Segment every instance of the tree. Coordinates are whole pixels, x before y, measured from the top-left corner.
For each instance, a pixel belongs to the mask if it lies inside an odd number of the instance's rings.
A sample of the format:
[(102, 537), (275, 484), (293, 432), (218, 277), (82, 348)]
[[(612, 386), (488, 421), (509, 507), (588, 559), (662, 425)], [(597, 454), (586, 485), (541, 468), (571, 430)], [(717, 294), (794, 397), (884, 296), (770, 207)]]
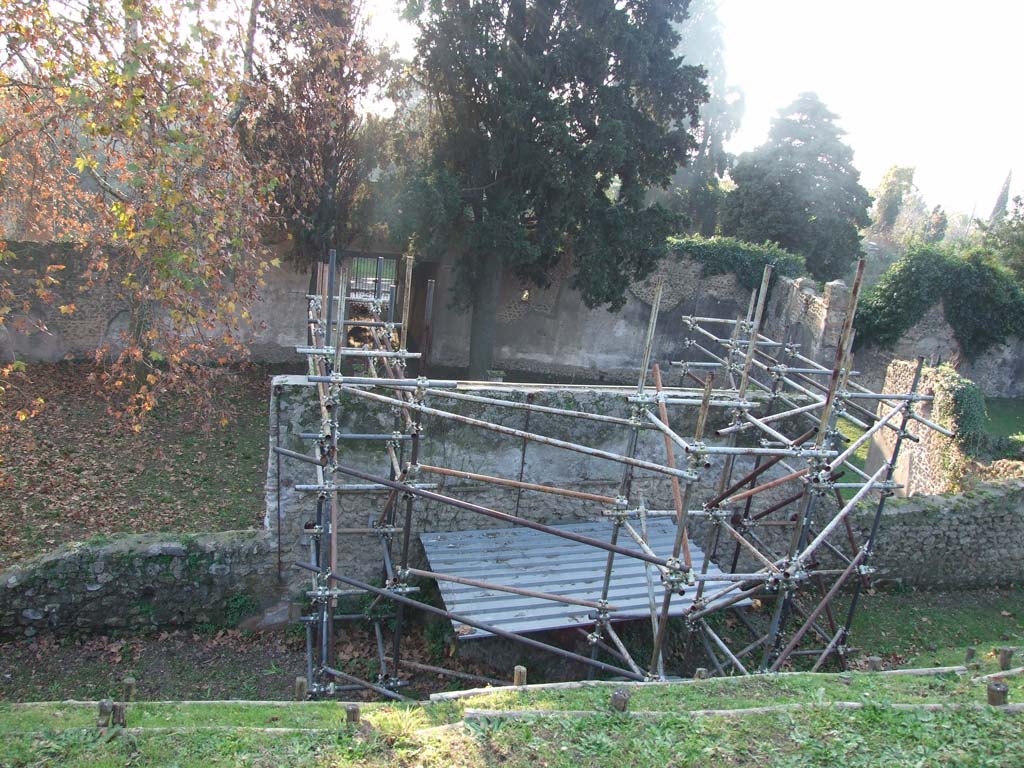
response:
[[(5, 215), (4, 237), (15, 231), (82, 244), (85, 285), (107, 284), (131, 307), (128, 328), (116, 345), (98, 351), (99, 378), (112, 398), (111, 414), (139, 428), (138, 417), (152, 409), (158, 393), (172, 386), (184, 391), (199, 406), (206, 402), (204, 381), (212, 366), (243, 351), (239, 331), (266, 267), (258, 234), (263, 211), (258, 188), (226, 115), (238, 77), (238, 54), (217, 14), (188, 0), (97, 0), (56, 4), (20, 0), (0, 0), (0, 209)], [(60, 276), (51, 272), (41, 275), (33, 296), (20, 296), (14, 307), (33, 300), (52, 301), (52, 288)], [(76, 312), (74, 303), (58, 308), (64, 315)], [(0, 306), (0, 322), (12, 308)]]
[(328, 248), (344, 246), (362, 228), (357, 209), (366, 198), (366, 183), (376, 163), (374, 120), (360, 115), (363, 103), (381, 78), (385, 61), (370, 47), (364, 35), (358, 4), (348, 0), (267, 0), (259, 5), (249, 98), (239, 113), (238, 128), (247, 157), (270, 180), (275, 220), (295, 241), (293, 254), (301, 264), (323, 259)]
[(859, 172), (852, 166), (852, 150), (840, 140), (844, 133), (835, 123), (837, 116), (828, 110), (815, 94), (805, 93), (784, 109), (774, 121), (766, 143), (738, 158), (730, 175), (737, 188), (726, 197), (722, 226), (724, 233), (752, 242), (773, 241), (790, 251), (804, 256), (809, 270), (817, 280), (830, 280), (843, 275), (860, 251), (859, 228), (868, 226), (871, 197), (859, 183)]
[(922, 241), (927, 244), (939, 244), (945, 237), (948, 226), (948, 217), (941, 205), (935, 205), (932, 210), (922, 229), (921, 236)]
[(1005, 218), (1007, 211), (1007, 207), (1009, 200), (1009, 194), (1012, 177), (1012, 169), (1004, 181), (988, 221), (988, 225), (993, 225)]
[(875, 206), (874, 229), (881, 233), (891, 233), (903, 206), (904, 200), (914, 189), (913, 179), (915, 170), (913, 167), (903, 167), (894, 165), (887, 170), (874, 194), (875, 198)]
[(688, 60), (705, 67), (709, 99), (700, 107), (698, 128), (696, 134), (698, 144), (685, 165), (679, 167), (671, 183), (672, 201), (669, 206), (687, 216), (687, 230), (709, 237), (717, 230), (719, 209), (724, 196), (720, 183), (732, 164), (732, 155), (725, 150), (724, 145), (740, 126), (745, 104), (742, 90), (728, 83), (724, 57), (724, 46), (717, 0), (693, 0), (689, 7), (687, 19), (679, 25), (681, 41), (677, 51), (686, 56)]
[(994, 223), (984, 227), (984, 244), (993, 250), (1000, 262), (1012, 271), (1018, 281), (1024, 286), (1024, 199), (1018, 196), (1013, 199), (1010, 213)]
[(665, 238), (677, 228), (678, 216), (644, 198), (650, 186), (664, 186), (695, 145), (689, 130), (706, 95), (700, 68), (687, 65), (676, 51), (679, 37), (673, 25), (683, 20), (688, 0), (617, 2), (613, 0), (430, 0), (408, 4), (420, 30), (415, 75), (428, 97), (432, 123), (428, 147), (416, 174), (424, 211), (432, 211), (433, 220), (420, 220), (413, 244), (451, 244), (459, 256), (455, 300), (472, 311), (469, 373), (480, 376), (490, 366), (502, 269), (544, 286), (549, 271), (569, 252), (575, 267), (572, 283), (588, 306), (622, 307), (628, 282), (646, 276), (666, 250)]

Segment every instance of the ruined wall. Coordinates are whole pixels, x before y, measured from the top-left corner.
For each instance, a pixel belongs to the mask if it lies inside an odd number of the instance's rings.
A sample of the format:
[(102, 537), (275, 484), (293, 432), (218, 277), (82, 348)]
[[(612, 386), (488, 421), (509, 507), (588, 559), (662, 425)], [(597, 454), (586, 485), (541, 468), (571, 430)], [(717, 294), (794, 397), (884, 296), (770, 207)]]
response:
[[(940, 494), (953, 490), (957, 481), (955, 470), (965, 460), (955, 441), (912, 419), (907, 430), (917, 441), (903, 440), (893, 479), (904, 486), (897, 493), (902, 496), (912, 496), (916, 494)], [(918, 402), (913, 411), (928, 420), (939, 421), (935, 415), (942, 410), (941, 399), (945, 394), (940, 384), (940, 375), (936, 368), (924, 367), (918, 390), (921, 394), (932, 395), (936, 400)], [(909, 392), (917, 362), (908, 360), (894, 360), (888, 367), (883, 391), (895, 393)], [(867, 472), (874, 472), (891, 454), (897, 438), (896, 431), (883, 428), (873, 436), (866, 464)], [(877, 413), (885, 413), (890, 409), (880, 405)], [(898, 427), (900, 416), (889, 422)], [(955, 430), (955, 425), (943, 425)]]
[(900, 338), (892, 348), (867, 347), (856, 351), (855, 367), (862, 372), (861, 384), (876, 389), (883, 385), (889, 364), (895, 360), (904, 360), (924, 356), (928, 364), (934, 366), (944, 362), (952, 365), (959, 374), (975, 382), (986, 396), (1015, 398), (1024, 397), (1024, 339), (1010, 337), (1006, 344), (996, 345), (974, 360), (969, 360), (963, 355), (953, 330), (945, 319), (943, 304), (939, 302), (932, 306), (919, 321)]
[(273, 601), (277, 594), (275, 540), (265, 531), (244, 530), (195, 535), (154, 534), (126, 535), (71, 545), (0, 572), (0, 639), (32, 636), (40, 632), (62, 634), (138, 630), (199, 624), (231, 624)]
[[(567, 380), (623, 382), (634, 381), (657, 282), (665, 281), (654, 347), (654, 359), (668, 373), (671, 361), (707, 359), (683, 347), (687, 334), (682, 322), (682, 316), (703, 316), (733, 319), (746, 315), (751, 292), (739, 285), (734, 275), (701, 276), (701, 264), (669, 255), (649, 278), (628, 288), (626, 305), (618, 312), (587, 308), (571, 284), (571, 264), (567, 258), (552, 277), (550, 285), (544, 289), (529, 286), (509, 276), (504, 283), (499, 307), (494, 358), (494, 368), (531, 372)], [(823, 295), (816, 292), (812, 280), (779, 278), (774, 284), (765, 317), (765, 334), (801, 344), (803, 353), (831, 362), (848, 302), (848, 288), (840, 281), (828, 284)], [(461, 367), (468, 363), (469, 315), (438, 309), (432, 360), (439, 365)], [(438, 272), (437, 295), (446, 297), (454, 278), (454, 264), (442, 263)]]
[[(655, 346), (655, 358), (668, 373), (670, 360), (698, 359), (683, 347), (682, 315), (696, 315), (732, 318), (746, 314), (750, 292), (738, 285), (732, 274), (702, 277), (700, 264), (670, 255), (649, 279), (628, 289), (626, 305), (617, 313), (587, 308), (571, 285), (571, 264), (567, 258), (555, 271), (547, 288), (530, 287), (506, 275), (499, 304), (494, 366), (498, 369), (521, 371), (568, 381), (628, 382), (634, 378), (656, 281), (664, 277), (666, 285)], [(70, 244), (25, 242), (7, 244), (19, 256), (13, 264), (0, 266), (0, 274), (11, 281), (18, 298), (28, 301), (28, 310), (16, 309), (6, 327), (0, 327), (0, 362), (14, 358), (43, 362), (88, 357), (101, 345), (115, 344), (128, 323), (127, 307), (112, 286), (98, 285), (82, 292), (82, 258)], [(866, 387), (881, 387), (889, 361), (924, 354), (930, 363), (952, 362), (961, 374), (977, 382), (987, 396), (1024, 397), (1024, 340), (1013, 338), (974, 361), (965, 361), (938, 304), (890, 350), (869, 348), (858, 351), (855, 362)], [(830, 365), (849, 300), (849, 289), (840, 281), (828, 283), (820, 293), (811, 279), (777, 279), (766, 311), (765, 333), (774, 339), (800, 343), (803, 354)], [(287, 264), (270, 270), (243, 335), (256, 362), (300, 362), (293, 349), (306, 340), (305, 314), (309, 275)], [(433, 363), (449, 367), (464, 367), (468, 361), (470, 316), (452, 308), (454, 265), (449, 258), (438, 265), (434, 322)], [(43, 302), (34, 295), (34, 281), (50, 263), (66, 267), (56, 273), (55, 301)], [(58, 306), (74, 303), (74, 314), (60, 314)], [(274, 247), (279, 257), (288, 246), (283, 244)]]
[[(911, 498), (889, 498), (886, 503), (870, 564), (876, 571), (874, 578), (896, 580), (924, 589), (956, 589), (1012, 585), (1024, 582), (1024, 481), (1012, 480), (981, 484), (963, 494), (918, 495)], [(874, 498), (860, 503), (848, 516), (856, 541), (863, 544), (869, 535), (877, 508), (877, 493)], [(780, 556), (787, 552), (791, 529), (755, 524), (754, 533)], [(812, 516), (814, 530), (818, 530), (838, 511), (834, 498), (823, 498)], [(823, 548), (816, 553), (823, 567), (841, 568), (846, 565)], [(710, 539), (708, 525), (697, 526), (696, 539), (703, 543)], [(758, 568), (745, 552), (741, 552), (740, 568)], [(720, 547), (724, 557), (731, 558), (734, 546), (730, 540)]]
[[(55, 362), (65, 359), (91, 358), (96, 349), (109, 345), (116, 350), (122, 334), (129, 327), (129, 307), (115, 285), (99, 282), (86, 289), (83, 273), (88, 260), (80, 247), (67, 243), (7, 242), (7, 248), (17, 256), (13, 261), (0, 265), (0, 277), (9, 281), (18, 301), (4, 326), (0, 326), (0, 363), (16, 358), (30, 362)], [(249, 343), (253, 359), (262, 362), (298, 361), (293, 347), (306, 342), (306, 298), (309, 276), (287, 265), (269, 269), (266, 285), (251, 311), (251, 319), (242, 330), (242, 338)], [(44, 286), (53, 296), (46, 302), (39, 297), (37, 281), (48, 274), (58, 282)], [(74, 304), (75, 311), (62, 314), (59, 306)], [(47, 273), (49, 266), (61, 267)], [(275, 252), (288, 247), (282, 244)]]

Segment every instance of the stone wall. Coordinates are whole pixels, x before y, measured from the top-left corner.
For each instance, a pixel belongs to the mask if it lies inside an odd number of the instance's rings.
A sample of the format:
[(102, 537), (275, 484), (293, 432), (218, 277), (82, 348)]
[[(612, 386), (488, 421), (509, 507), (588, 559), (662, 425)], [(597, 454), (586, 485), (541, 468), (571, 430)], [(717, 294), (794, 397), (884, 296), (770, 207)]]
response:
[[(874, 578), (895, 580), (924, 589), (950, 589), (1018, 585), (1024, 583), (1024, 481), (1012, 480), (981, 484), (962, 494), (918, 495), (908, 498), (889, 498), (886, 502), (870, 565), (877, 570)], [(877, 498), (862, 502), (848, 516), (856, 541), (861, 544), (868, 538), (877, 508)], [(754, 528), (756, 535), (781, 555), (787, 551), (791, 529), (761, 525)], [(835, 500), (827, 497), (820, 500), (812, 517), (814, 530), (819, 530), (837, 511)], [(818, 549), (817, 556), (824, 567), (842, 568), (846, 565), (824, 549)], [(694, 531), (699, 542), (708, 541), (708, 529), (705, 524)], [(757, 567), (749, 556), (741, 552), (740, 567)], [(727, 542), (723, 551), (731, 558), (734, 544)]]
[[(954, 588), (1017, 585), (1024, 583), (1024, 482), (1012, 480), (995, 483), (981, 484), (962, 494), (927, 495), (889, 499), (881, 524), (876, 554), (872, 562), (882, 575), (900, 579), (923, 588)], [(870, 529), (874, 508), (860, 507), (853, 517), (854, 527), (862, 541)]]
[[(906, 429), (917, 441), (903, 440), (893, 479), (904, 487), (896, 492), (901, 496), (911, 496), (917, 494), (940, 494), (953, 490), (959, 479), (953, 470), (964, 463), (964, 457), (955, 441), (913, 419)], [(942, 410), (941, 398), (947, 395), (939, 384), (939, 375), (936, 368), (924, 367), (918, 391), (937, 399), (917, 403), (913, 411), (926, 419), (937, 421), (936, 413)], [(883, 386), (885, 392), (898, 393), (909, 392), (917, 363), (909, 360), (895, 360), (888, 367)], [(894, 430), (884, 428), (873, 436), (865, 468), (870, 473), (876, 471), (891, 455), (897, 436)], [(877, 413), (882, 414), (890, 409), (880, 404)], [(891, 423), (897, 427), (900, 419), (898, 415)], [(943, 425), (955, 430), (955, 425)]]
[[(631, 381), (635, 375), (656, 281), (664, 277), (666, 285), (655, 346), (655, 359), (667, 370), (671, 360), (698, 359), (684, 348), (683, 314), (733, 318), (746, 314), (750, 292), (738, 285), (733, 275), (702, 276), (700, 264), (669, 255), (649, 280), (629, 287), (625, 306), (617, 313), (587, 308), (571, 285), (571, 265), (567, 259), (553, 272), (548, 288), (524, 285), (511, 275), (505, 276), (499, 307), (493, 367), (560, 378), (566, 381)], [(89, 357), (97, 347), (116, 342), (128, 323), (127, 307), (112, 286), (98, 285), (82, 292), (82, 257), (67, 243), (7, 243), (18, 257), (14, 264), (0, 267), (0, 275), (11, 281), (17, 296), (29, 302), (27, 311), (17, 307), (6, 327), (0, 327), (0, 362), (16, 357), (29, 361), (53, 362), (61, 359)], [(889, 362), (922, 354), (930, 363), (951, 362), (962, 375), (977, 382), (987, 396), (1024, 397), (1024, 340), (1013, 338), (973, 361), (965, 360), (938, 304), (891, 349), (866, 348), (857, 352), (856, 365), (866, 386), (880, 387)], [(827, 284), (820, 293), (811, 279), (780, 279), (775, 283), (766, 313), (765, 333), (774, 339), (800, 343), (803, 354), (830, 365), (849, 300), (849, 290), (840, 280)], [(256, 362), (302, 364), (293, 348), (306, 342), (305, 314), (309, 275), (287, 264), (270, 270), (243, 335)], [(455, 265), (450, 257), (437, 265), (433, 362), (444, 367), (464, 367), (468, 361), (470, 316), (451, 307)], [(53, 289), (57, 300), (43, 303), (34, 295), (33, 282), (49, 263), (64, 266)], [(61, 315), (59, 305), (75, 303), (76, 313)], [(287, 245), (275, 247), (281, 257)]]
[(232, 624), (270, 603), (278, 596), (275, 542), (267, 531), (244, 530), (196, 535), (148, 534), (120, 536), (69, 546), (31, 560), (0, 573), (0, 639), (34, 635), (39, 632), (62, 634), (148, 629), (199, 624)]
[[(6, 324), (0, 326), (0, 364), (16, 358), (30, 362), (56, 362), (67, 358), (74, 359), (90, 358), (97, 349), (108, 345), (117, 349), (122, 333), (129, 328), (129, 307), (115, 285), (98, 282), (85, 290), (83, 274), (87, 261), (85, 254), (71, 243), (8, 242), (6, 247), (17, 256), (12, 262), (0, 264), (0, 278), (9, 281), (18, 300)], [(269, 270), (261, 295), (251, 309), (251, 317), (242, 330), (242, 338), (249, 344), (253, 360), (274, 363), (299, 361), (293, 349), (306, 341), (305, 315), (309, 276), (286, 264)], [(45, 286), (54, 296), (45, 302), (37, 295), (37, 280), (46, 275), (48, 266), (62, 267), (49, 273), (58, 282)], [(62, 314), (59, 306), (74, 304), (75, 312)], [(281, 256), (283, 246), (273, 249)]]
[[(682, 315), (699, 315), (732, 318), (746, 314), (750, 292), (739, 286), (732, 274), (702, 278), (700, 264), (669, 256), (650, 279), (628, 289), (626, 305), (617, 313), (587, 308), (571, 285), (571, 265), (567, 259), (554, 273), (546, 289), (522, 285), (511, 274), (505, 277), (499, 308), (494, 367), (556, 377), (568, 381), (634, 381), (656, 281), (664, 277), (666, 285), (655, 346), (655, 356), (668, 374), (670, 361), (688, 358)], [(90, 357), (97, 347), (116, 343), (128, 324), (127, 306), (112, 286), (97, 286), (81, 291), (84, 258), (73, 246), (56, 243), (8, 243), (17, 256), (13, 269), (3, 266), (3, 275), (12, 282), (16, 295), (29, 301), (29, 310), (13, 312), (7, 331), (0, 328), (0, 360), (13, 358), (43, 362)], [(287, 265), (271, 269), (243, 335), (255, 361), (302, 364), (293, 347), (306, 343), (306, 296), (310, 275)], [(830, 359), (845, 308), (843, 283), (829, 284), (823, 297), (815, 292), (811, 280), (777, 280), (766, 315), (766, 333), (803, 344), (805, 352)], [(450, 259), (438, 264), (432, 362), (445, 367), (464, 367), (468, 360), (470, 316), (449, 306), (455, 266)], [(66, 267), (57, 273), (56, 301), (44, 302), (33, 297), (33, 282), (50, 263)], [(60, 314), (58, 306), (75, 303), (74, 314)]]
[[(571, 265), (567, 259), (554, 273), (549, 286), (544, 289), (529, 286), (508, 275), (504, 281), (499, 305), (494, 356), (494, 368), (530, 372), (565, 380), (625, 382), (634, 381), (657, 282), (665, 281), (652, 358), (667, 372), (671, 361), (707, 359), (683, 346), (688, 334), (682, 323), (683, 316), (702, 316), (732, 319), (746, 315), (751, 292), (738, 284), (734, 275), (701, 276), (701, 264), (669, 255), (646, 281), (629, 286), (625, 305), (619, 312), (587, 308), (571, 284)], [(823, 296), (816, 291), (812, 280), (776, 279), (765, 315), (765, 333), (775, 338), (800, 343), (805, 354), (831, 361), (848, 301), (848, 290), (842, 282), (829, 283)], [(441, 366), (462, 367), (468, 363), (470, 315), (439, 308), (435, 316), (435, 337), (432, 360)], [(447, 296), (454, 279), (454, 263), (439, 264), (437, 283), (438, 296)]]
[(1010, 337), (1006, 344), (996, 345), (974, 360), (969, 360), (963, 355), (953, 330), (945, 319), (943, 304), (939, 302), (932, 306), (919, 321), (890, 348), (867, 347), (857, 351), (855, 365), (862, 373), (861, 383), (876, 389), (883, 385), (890, 362), (923, 356), (928, 364), (934, 366), (944, 362), (952, 365), (960, 375), (975, 382), (987, 397), (1024, 398), (1024, 339)]

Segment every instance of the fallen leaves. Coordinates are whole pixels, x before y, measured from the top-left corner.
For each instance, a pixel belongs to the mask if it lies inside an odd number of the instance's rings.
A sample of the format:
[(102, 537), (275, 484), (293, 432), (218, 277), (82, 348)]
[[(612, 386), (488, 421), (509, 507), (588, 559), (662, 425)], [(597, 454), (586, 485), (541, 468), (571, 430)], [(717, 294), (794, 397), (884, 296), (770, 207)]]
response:
[(10, 430), (5, 436), (1, 477), (6, 487), (0, 498), (0, 568), (65, 542), (86, 540), (94, 535), (126, 532), (223, 530), (258, 525), (262, 516), (265, 463), (267, 372), (261, 368), (222, 378), (215, 394), (222, 406), (205, 423), (197, 423), (187, 401), (167, 392), (141, 431), (114, 427), (89, 375), (96, 367), (84, 364), (31, 366), (25, 388), (32, 390), (17, 410), (10, 413)]

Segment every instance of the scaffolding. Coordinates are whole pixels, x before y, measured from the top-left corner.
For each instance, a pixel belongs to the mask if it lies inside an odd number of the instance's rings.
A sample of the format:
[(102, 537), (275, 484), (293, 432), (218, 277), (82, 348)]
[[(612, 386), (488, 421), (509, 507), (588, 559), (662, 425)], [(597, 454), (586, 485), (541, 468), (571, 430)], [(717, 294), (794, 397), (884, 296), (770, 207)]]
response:
[[(871, 563), (887, 499), (900, 487), (892, 479), (903, 441), (918, 439), (907, 430), (912, 421), (951, 437), (950, 431), (915, 412), (915, 404), (932, 399), (918, 391), (923, 359), (907, 393), (875, 393), (857, 383), (850, 368), (854, 318), (864, 265), (859, 263), (833, 363), (827, 367), (802, 354), (798, 344), (775, 341), (762, 333), (772, 268), (768, 265), (743, 317), (685, 317), (687, 360), (671, 364), (686, 386), (666, 386), (659, 365), (651, 363), (663, 287), (655, 291), (635, 388), (603, 388), (626, 402), (629, 418), (525, 402), (515, 395), (559, 390), (558, 384), (493, 384), (495, 391), (481, 396), (479, 383), (427, 378), (422, 353), (407, 352), (412, 263), (408, 257), (390, 280), (379, 258), (376, 277), (351, 281), (333, 253), (318, 269), (316, 292), (308, 296), (309, 345), (298, 348), (308, 359), (307, 382), (317, 389), (320, 431), (302, 435), (316, 444), (311, 455), (275, 446), (279, 456), (315, 467), (316, 483), (295, 486), (315, 499), (315, 515), (307, 527), (309, 561), (295, 564), (310, 573), (310, 613), (305, 617), (308, 693), (316, 698), (361, 689), (402, 701), (403, 671), (427, 671), (490, 684), (498, 681), (404, 659), (401, 649), (412, 609), (435, 614), (478, 634), (500, 637), (577, 662), (590, 672), (639, 681), (662, 680), (688, 670), (672, 669), (665, 652), (670, 633), (681, 633), (686, 646), (713, 675), (775, 672), (797, 660), (816, 672), (828, 663), (845, 669), (851, 656), (850, 632), (861, 594), (870, 585)], [(594, 595), (519, 586), (413, 567), (411, 556), (418, 501), (438, 503), (592, 550), (604, 557)], [(421, 463), (421, 447), (431, 423), (442, 420), (611, 462), (622, 468), (615, 496), (550, 485)], [(427, 579), (584, 611), (584, 654), (484, 620), (472, 612), (458, 613), (415, 599), (414, 579)], [(542, 523), (460, 498), (428, 478), (456, 478), (490, 486), (558, 496), (587, 504), (593, 519), (607, 522), (607, 536)], [(460, 414), (441, 406), (454, 400), (621, 427), (624, 449), (618, 453)], [(642, 621), (651, 627), (642, 658), (615, 626), (638, 617), (610, 601), (617, 560), (641, 562), (649, 597)], [(335, 627), (346, 620), (372, 623), (379, 673), (370, 681), (339, 669), (335, 655)], [(353, 577), (338, 556), (339, 537), (375, 537), (380, 544), (383, 587)], [(391, 434), (342, 433), (338, 419), (346, 396), (395, 415)], [(339, 527), (339, 492), (386, 492), (383, 511), (363, 529)], [(896, 435), (888, 460), (869, 474), (851, 461), (855, 453), (882, 429)], [(374, 474), (344, 463), (347, 441), (377, 441), (385, 470)], [(671, 485), (671, 508), (650, 510), (633, 485), (638, 474)], [(640, 434), (652, 430), (664, 439), (663, 462), (637, 457)], [(874, 503), (868, 535), (858, 542), (850, 517), (855, 507)], [(368, 596), (370, 608), (360, 613), (338, 614), (339, 599), (354, 595)], [(699, 483), (714, 459), (722, 465), (712, 494), (699, 499)], [(685, 436), (671, 425), (681, 408), (696, 412), (696, 427)], [(856, 440), (846, 441), (837, 426), (841, 417), (865, 431)], [(348, 346), (348, 327), (359, 325), (369, 336), (359, 347)], [(356, 358), (366, 365), (365, 375), (343, 375), (343, 363)], [(713, 616), (734, 615), (737, 632), (725, 633)], [(705, 532), (703, 554), (691, 540), (691, 528), (699, 523)], [(430, 280), (424, 307), (427, 328), (432, 314), (434, 283)], [(361, 319), (349, 319), (348, 304), (359, 300)], [(419, 360), (418, 377), (406, 375), (414, 360)], [(725, 426), (710, 430), (712, 411)], [(380, 606), (391, 605), (387, 627)], [(842, 592), (845, 611), (835, 610)]]

